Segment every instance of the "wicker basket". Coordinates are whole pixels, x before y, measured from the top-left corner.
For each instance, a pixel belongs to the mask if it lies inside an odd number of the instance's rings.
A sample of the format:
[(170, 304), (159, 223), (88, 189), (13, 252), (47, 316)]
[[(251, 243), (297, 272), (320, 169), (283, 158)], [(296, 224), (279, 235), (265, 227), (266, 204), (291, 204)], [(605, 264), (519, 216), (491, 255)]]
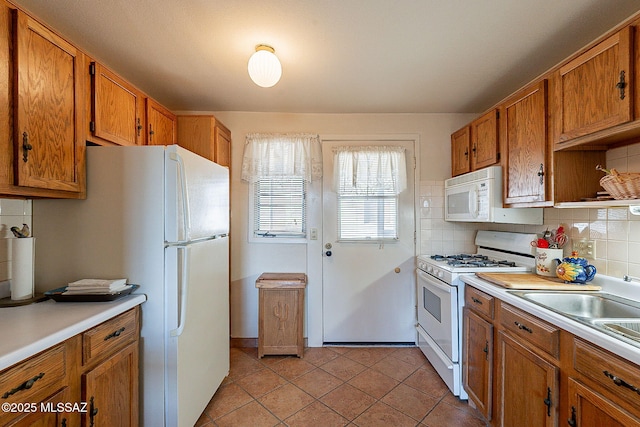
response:
[(640, 173), (618, 173), (615, 169), (611, 169), (610, 173), (600, 179), (600, 185), (615, 199), (636, 199), (640, 198)]

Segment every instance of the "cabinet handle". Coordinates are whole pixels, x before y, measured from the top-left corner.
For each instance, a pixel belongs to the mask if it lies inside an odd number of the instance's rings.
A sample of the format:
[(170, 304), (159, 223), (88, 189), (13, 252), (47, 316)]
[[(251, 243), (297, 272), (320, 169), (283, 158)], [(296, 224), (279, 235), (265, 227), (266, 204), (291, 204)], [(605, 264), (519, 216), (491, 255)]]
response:
[(472, 301), (476, 304), (482, 305), (483, 303), (482, 301), (475, 297), (471, 297)]
[(485, 354), (485, 360), (488, 360), (489, 344), (488, 340), (486, 340), (485, 349), (484, 347), (483, 351)]
[(469, 151), (468, 153), (468, 148), (465, 148), (465, 153), (464, 151), (465, 159), (468, 159)]
[(551, 407), (552, 403), (551, 398), (551, 390), (548, 386), (547, 398), (543, 401), (544, 403), (547, 407), (547, 415), (550, 416), (551, 416)]
[(61, 422), (61, 427), (67, 427), (67, 422), (66, 418), (63, 418)]
[(28, 155), (29, 151), (33, 149), (33, 147), (29, 142), (29, 137), (27, 131), (23, 132), (23, 147), (22, 145), (23, 151), (23, 161), (26, 162), (28, 161)]
[(137, 132), (137, 136), (140, 137), (141, 133), (141, 131), (143, 127), (141, 124), (141, 122), (140, 118), (137, 118), (137, 127), (136, 125)]
[(90, 422), (89, 427), (94, 427), (94, 419), (98, 412), (98, 408), (94, 406), (94, 399), (93, 395), (90, 399), (90, 407), (89, 412)]
[(573, 405), (571, 408), (571, 416), (567, 421), (568, 425), (572, 427), (576, 427), (577, 425), (576, 413), (576, 409)]
[(541, 186), (544, 182), (544, 174), (545, 176), (544, 170), (544, 166), (541, 162), (540, 167), (537, 175), (539, 178), (539, 182)]
[(14, 388), (9, 391), (5, 392), (2, 396), (3, 399), (7, 399), (10, 396), (22, 390), (26, 390), (31, 388), (34, 384), (37, 381), (42, 378), (45, 374), (46, 373), (41, 373), (26, 381)]
[(152, 124), (149, 124), (149, 141), (152, 141), (153, 136), (155, 132), (154, 132), (152, 128)]
[(627, 85), (625, 79), (625, 72), (623, 69), (619, 74), (619, 81), (616, 85), (615, 87), (619, 90), (619, 96), (622, 101), (625, 97), (625, 89)]
[(476, 143), (474, 143), (473, 146), (472, 150), (474, 158), (475, 157), (477, 157), (477, 154)]
[(609, 378), (613, 381), (615, 385), (624, 387), (629, 389), (637, 393), (638, 394), (640, 394), (640, 389), (628, 383), (622, 379), (616, 376), (605, 370), (604, 372), (603, 370), (604, 375)]
[(532, 329), (521, 323), (517, 321), (514, 321), (515, 325), (521, 330), (523, 330), (529, 333), (533, 333)]
[(104, 341), (106, 341), (110, 339), (115, 337), (119, 337), (121, 334), (121, 333), (125, 331), (125, 327), (121, 327), (121, 328), (113, 332), (106, 336), (105, 335)]

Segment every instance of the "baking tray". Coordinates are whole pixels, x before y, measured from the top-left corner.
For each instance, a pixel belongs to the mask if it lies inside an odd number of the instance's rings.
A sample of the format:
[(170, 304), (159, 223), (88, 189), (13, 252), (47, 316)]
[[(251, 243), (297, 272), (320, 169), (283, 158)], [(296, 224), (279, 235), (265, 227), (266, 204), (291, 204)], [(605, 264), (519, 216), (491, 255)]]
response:
[(103, 302), (116, 300), (130, 294), (134, 291), (139, 288), (139, 285), (131, 284), (131, 287), (123, 291), (110, 294), (84, 294), (66, 295), (62, 294), (67, 290), (66, 286), (58, 288), (46, 292), (43, 294), (57, 302)]

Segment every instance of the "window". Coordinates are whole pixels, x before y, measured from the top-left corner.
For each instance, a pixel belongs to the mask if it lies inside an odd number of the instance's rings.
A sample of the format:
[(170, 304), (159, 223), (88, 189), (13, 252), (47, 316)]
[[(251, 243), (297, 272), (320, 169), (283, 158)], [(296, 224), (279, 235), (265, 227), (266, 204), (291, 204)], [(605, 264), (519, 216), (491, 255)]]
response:
[(336, 149), (334, 164), (338, 209), (338, 241), (366, 241), (377, 242), (398, 240), (398, 195), (406, 186), (406, 169), (404, 151), (401, 147), (340, 147)]
[(257, 238), (306, 238), (306, 182), (300, 177), (262, 177), (253, 183), (253, 236)]

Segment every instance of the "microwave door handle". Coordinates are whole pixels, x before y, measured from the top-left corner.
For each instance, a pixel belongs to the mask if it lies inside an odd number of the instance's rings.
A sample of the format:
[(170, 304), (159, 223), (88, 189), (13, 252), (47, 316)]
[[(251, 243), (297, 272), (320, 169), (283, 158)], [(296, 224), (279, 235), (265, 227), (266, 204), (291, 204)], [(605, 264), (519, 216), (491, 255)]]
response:
[(469, 192), (469, 211), (473, 219), (478, 217), (479, 207), (479, 202), (478, 191), (477, 187), (473, 186), (475, 187)]

